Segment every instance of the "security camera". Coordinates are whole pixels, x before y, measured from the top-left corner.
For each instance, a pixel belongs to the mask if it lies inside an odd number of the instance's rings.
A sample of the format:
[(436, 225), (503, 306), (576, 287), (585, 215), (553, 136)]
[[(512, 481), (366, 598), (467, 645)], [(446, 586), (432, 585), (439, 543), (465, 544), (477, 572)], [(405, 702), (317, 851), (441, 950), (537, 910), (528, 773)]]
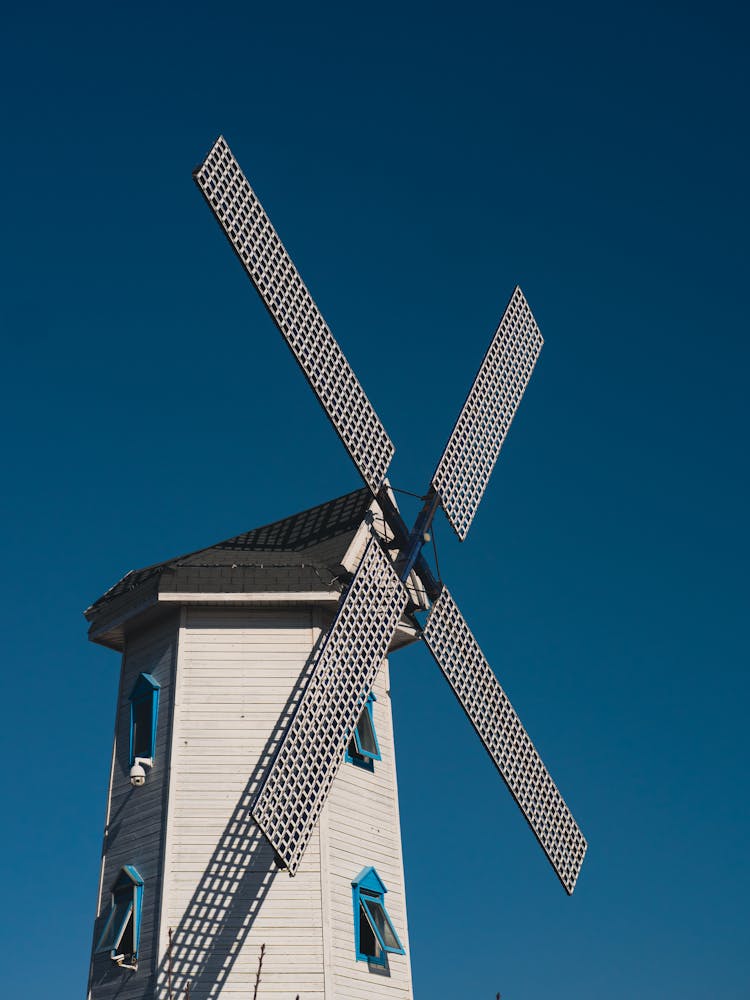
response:
[(136, 757), (130, 771), (130, 782), (133, 787), (140, 787), (144, 785), (146, 780), (146, 773), (145, 766), (152, 767), (152, 759)]
[(139, 787), (145, 784), (146, 774), (144, 767), (140, 763), (136, 763), (131, 767), (130, 774), (130, 782), (133, 787)]

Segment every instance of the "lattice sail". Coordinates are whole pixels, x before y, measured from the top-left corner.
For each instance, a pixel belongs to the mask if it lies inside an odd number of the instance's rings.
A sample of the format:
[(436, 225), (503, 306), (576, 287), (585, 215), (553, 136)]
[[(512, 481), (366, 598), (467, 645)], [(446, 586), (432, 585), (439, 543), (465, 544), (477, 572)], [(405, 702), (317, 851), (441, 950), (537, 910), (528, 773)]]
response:
[(368, 487), (376, 495), (381, 486), (395, 449), (382, 424), (318, 309), (265, 212), (223, 137), (219, 137), (203, 163), (193, 174), (196, 182), (276, 324)]
[(447, 589), (443, 588), (429, 615), (423, 635), (426, 643), (524, 815), (567, 892), (572, 895), (587, 847), (587, 843), (516, 713)]
[(454, 530), (461, 540), (465, 538), (482, 497), (513, 418), (519, 405), (542, 347), (543, 339), (521, 289), (516, 287), (482, 363), (431, 481), (440, 496), (443, 508)]
[(376, 539), (372, 537), (319, 653), (310, 680), (278, 753), (253, 807), (254, 818), (291, 874), (295, 873), (336, 774), (343, 760), (345, 751), (407, 603), (407, 594), (391, 563)]

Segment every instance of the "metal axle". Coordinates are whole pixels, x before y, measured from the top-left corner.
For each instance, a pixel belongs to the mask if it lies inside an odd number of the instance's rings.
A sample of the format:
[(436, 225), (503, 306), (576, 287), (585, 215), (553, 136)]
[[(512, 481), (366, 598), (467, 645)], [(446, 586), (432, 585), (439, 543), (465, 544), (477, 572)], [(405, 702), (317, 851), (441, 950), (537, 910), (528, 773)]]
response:
[(383, 485), (378, 494), (377, 499), (386, 520), (402, 550), (396, 568), (402, 583), (406, 581), (412, 569), (416, 570), (429, 597), (433, 601), (437, 599), (441, 590), (441, 585), (435, 578), (427, 562), (421, 554), (421, 550), (426, 540), (425, 535), (429, 530), (440, 502), (437, 492), (431, 487), (425, 498), (424, 504), (416, 519), (413, 529), (410, 531), (388, 493), (387, 487)]

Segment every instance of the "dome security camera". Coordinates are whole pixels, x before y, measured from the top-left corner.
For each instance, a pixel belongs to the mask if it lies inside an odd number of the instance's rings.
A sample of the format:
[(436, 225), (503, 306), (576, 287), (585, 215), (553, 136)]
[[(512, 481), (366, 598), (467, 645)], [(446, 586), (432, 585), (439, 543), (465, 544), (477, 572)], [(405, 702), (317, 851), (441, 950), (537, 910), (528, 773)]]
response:
[(136, 761), (130, 769), (130, 782), (133, 787), (140, 787), (145, 784), (146, 776), (146, 772), (143, 766), (140, 762)]

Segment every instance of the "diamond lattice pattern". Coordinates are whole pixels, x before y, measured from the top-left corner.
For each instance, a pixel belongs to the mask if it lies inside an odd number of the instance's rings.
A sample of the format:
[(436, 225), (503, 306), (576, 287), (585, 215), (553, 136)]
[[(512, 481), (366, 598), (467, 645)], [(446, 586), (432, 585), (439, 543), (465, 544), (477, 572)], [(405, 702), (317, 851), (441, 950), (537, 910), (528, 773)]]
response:
[(430, 613), (423, 636), (429, 648), (489, 753), (567, 892), (572, 894), (586, 851), (586, 841), (513, 708), (447, 589), (443, 588)]
[(407, 603), (407, 594), (390, 562), (374, 537), (367, 548), (327, 636), (323, 642), (307, 688), (253, 808), (254, 817), (291, 874), (295, 873), (342, 760), (344, 753)]
[(443, 508), (454, 530), (461, 540), (465, 538), (480, 502), (513, 418), (519, 405), (542, 347), (543, 339), (523, 293), (516, 287), (480, 368), (435, 472), (432, 482), (440, 496)]
[(220, 137), (193, 176), (244, 267), (369, 488), (377, 495), (395, 449), (382, 424), (319, 311), (265, 212), (224, 139)]

